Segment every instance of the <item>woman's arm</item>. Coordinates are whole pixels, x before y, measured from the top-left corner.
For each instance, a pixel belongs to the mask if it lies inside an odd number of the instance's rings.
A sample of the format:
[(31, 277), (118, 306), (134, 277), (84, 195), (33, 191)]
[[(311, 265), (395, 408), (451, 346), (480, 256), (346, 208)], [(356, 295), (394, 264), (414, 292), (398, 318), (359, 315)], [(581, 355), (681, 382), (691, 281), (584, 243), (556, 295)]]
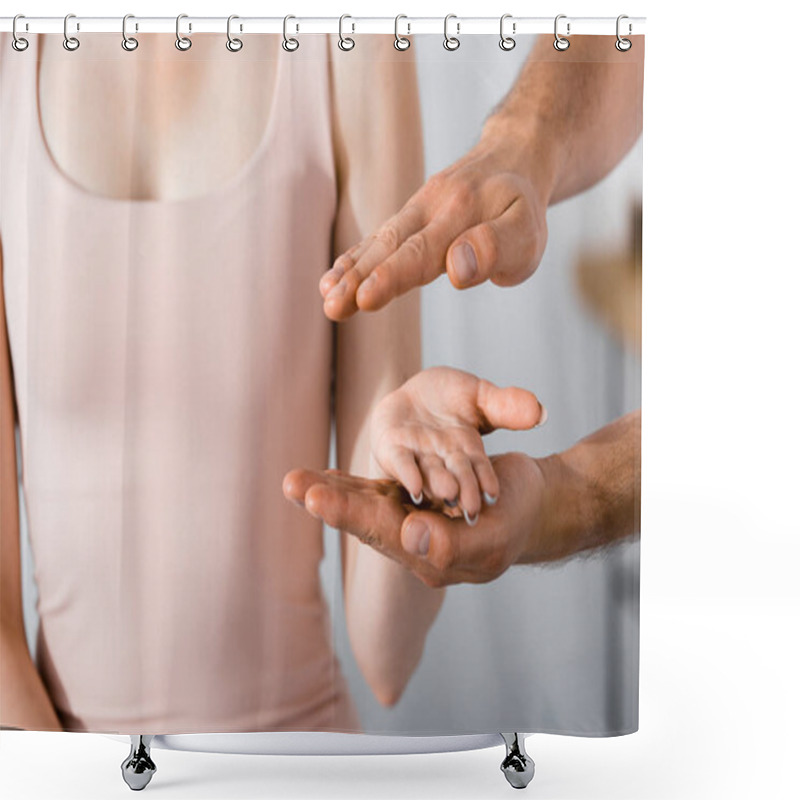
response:
[(27, 647), (22, 609), (18, 493), (16, 455), (14, 432), (14, 399), (6, 324), (3, 282), (2, 245), (0, 241), (0, 727), (34, 730), (63, 730), (59, 720)]
[[(364, 37), (351, 52), (341, 52), (331, 38), (334, 140), (339, 186), (339, 203), (334, 242), (336, 256), (372, 232), (406, 202), (424, 179), (421, 124), (413, 55), (396, 52), (387, 37)], [(343, 532), (341, 542), (345, 612), (352, 649), (360, 668), (378, 700), (388, 707), (397, 702), (421, 658), (427, 634), (443, 602), (443, 590), (427, 587), (400, 564)], [(336, 393), (337, 466), (351, 473), (378, 476), (377, 466), (370, 461), (369, 416), (378, 400), (420, 370), (419, 292), (414, 290), (376, 315), (360, 315), (337, 326)]]

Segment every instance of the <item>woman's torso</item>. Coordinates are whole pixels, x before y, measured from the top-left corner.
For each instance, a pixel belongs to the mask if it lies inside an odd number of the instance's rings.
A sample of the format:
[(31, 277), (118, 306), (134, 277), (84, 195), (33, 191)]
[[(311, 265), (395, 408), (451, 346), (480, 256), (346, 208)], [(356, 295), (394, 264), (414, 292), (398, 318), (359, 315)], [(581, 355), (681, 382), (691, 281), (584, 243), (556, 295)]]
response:
[[(311, 37), (292, 55), (271, 44), (233, 54), (224, 49), (225, 36), (202, 35), (185, 54), (176, 50), (171, 34), (142, 36), (137, 52), (125, 53), (115, 35), (87, 35), (76, 53), (60, 50), (60, 35), (50, 37), (37, 75), (41, 36), (31, 35), (28, 51), (17, 53), (2, 33), (0, 217), (6, 309), (20, 429), (23, 483), (39, 598), (38, 666), (66, 729), (129, 733), (163, 733), (248, 730), (358, 730), (357, 715), (331, 646), (330, 621), (317, 570), (323, 553), (320, 525), (284, 501), (281, 477), (294, 465), (325, 467), (328, 453), (332, 330), (321, 310), (317, 281), (329, 264), (336, 191), (331, 139), (327, 38)], [(231, 90), (239, 105), (222, 98), (212, 65), (225, 69), (248, 54), (272, 81), (244, 68)], [(62, 66), (80, 53), (103, 72), (83, 86), (74, 63), (62, 77)], [(193, 102), (189, 95), (202, 89), (209, 80), (226, 120), (216, 124), (207, 97)], [(100, 107), (103, 92), (119, 100), (118, 83), (126, 84), (132, 109)], [(196, 58), (209, 77), (189, 82), (185, 69)], [(136, 59), (150, 60), (140, 71), (128, 67)], [(156, 87), (177, 88), (167, 98)]]

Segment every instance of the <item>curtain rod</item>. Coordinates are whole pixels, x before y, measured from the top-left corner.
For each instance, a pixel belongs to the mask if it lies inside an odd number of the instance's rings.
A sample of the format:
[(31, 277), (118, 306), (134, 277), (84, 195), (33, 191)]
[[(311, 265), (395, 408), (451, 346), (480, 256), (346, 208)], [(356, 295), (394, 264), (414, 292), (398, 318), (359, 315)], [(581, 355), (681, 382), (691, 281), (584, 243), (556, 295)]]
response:
[[(396, 22), (395, 17), (356, 17), (347, 15), (341, 24), (345, 34), (394, 34), (396, 24), (401, 35), (444, 34), (444, 17), (402, 17)], [(617, 17), (571, 17), (559, 14), (558, 27), (560, 35), (615, 35), (617, 31)], [(447, 28), (451, 35), (500, 34), (500, 17), (463, 17), (451, 16)], [(292, 16), (287, 23), (289, 32), (295, 34), (337, 34), (341, 30), (339, 17), (316, 17)], [(554, 33), (555, 17), (516, 17), (505, 15), (504, 30), (508, 35)], [(71, 16), (69, 20), (69, 33), (101, 33), (122, 32), (122, 17), (89, 17)], [(239, 33), (271, 33), (280, 34), (284, 32), (284, 17), (237, 17), (232, 23), (232, 31)], [(227, 33), (228, 17), (199, 17), (187, 15), (181, 18), (181, 34), (200, 33)], [(49, 17), (21, 16), (17, 21), (17, 33), (64, 33), (64, 17)], [(176, 17), (133, 17), (128, 18), (127, 32), (176, 32)], [(625, 36), (645, 34), (645, 21), (644, 17), (625, 17), (621, 23), (620, 33)], [(0, 17), (0, 31), (12, 32), (13, 17)]]

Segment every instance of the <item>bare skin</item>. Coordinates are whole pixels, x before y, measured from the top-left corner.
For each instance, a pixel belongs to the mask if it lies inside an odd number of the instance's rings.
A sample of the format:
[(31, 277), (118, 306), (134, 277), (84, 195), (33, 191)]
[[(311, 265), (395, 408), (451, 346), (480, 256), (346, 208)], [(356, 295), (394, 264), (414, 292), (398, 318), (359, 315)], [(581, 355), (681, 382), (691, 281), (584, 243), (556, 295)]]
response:
[(360, 310), (375, 311), (414, 287), (424, 286), (445, 272), (456, 289), (465, 289), (489, 280), (500, 286), (515, 286), (530, 277), (539, 265), (547, 240), (546, 207), (586, 189), (606, 175), (630, 149), (641, 132), (644, 39), (639, 36), (630, 52), (620, 54), (614, 47), (615, 37), (577, 36), (566, 52), (556, 53), (549, 37), (540, 37), (508, 97), (486, 121), (479, 143), (458, 161), (430, 178), (409, 200), (401, 210), (338, 258), (319, 282), (326, 316), (334, 320), (346, 319)]
[[(374, 311), (445, 273), (456, 289), (465, 289), (489, 280), (500, 286), (513, 286), (527, 279), (539, 265), (547, 241), (546, 207), (590, 187), (606, 175), (634, 144), (642, 128), (643, 38), (628, 54), (615, 51), (613, 37), (572, 37), (569, 51), (556, 53), (547, 37), (541, 37), (507, 98), (485, 123), (479, 143), (466, 155), (430, 179), (399, 212), (337, 259), (320, 281), (324, 311), (330, 319), (345, 319), (363, 311)], [(368, 504), (359, 502), (366, 485), (315, 484), (309, 473), (291, 473), (284, 488), (293, 498), (311, 480), (311, 506), (322, 518), (337, 517), (350, 532), (371, 531), (368, 540), (379, 543), (434, 587), (478, 575), (490, 580), (512, 563), (536, 563), (560, 552), (564, 557), (632, 533), (623, 520), (638, 516), (639, 476), (639, 411), (620, 436), (618, 423), (600, 430), (577, 449), (539, 464), (538, 471), (516, 453), (491, 460), (501, 488), (525, 482), (528, 506), (524, 524), (519, 517), (524, 504), (511, 500), (487, 510), (473, 531), (486, 533), (486, 538), (454, 537), (459, 523), (427, 511), (426, 526), (403, 524), (403, 542), (413, 548), (427, 528), (431, 551), (424, 564), (409, 559), (388, 532), (391, 526), (360, 516)], [(385, 426), (377, 445), (386, 462), (394, 438), (414, 438), (417, 446), (392, 452), (391, 472), (416, 498), (423, 464), (430, 464), (427, 496), (436, 499), (454, 491), (454, 476), (447, 477), (436, 458), (442, 445), (407, 429), (396, 416), (378, 421)], [(436, 414), (445, 418), (456, 413), (457, 381), (451, 378), (417, 405), (434, 402)], [(535, 500), (543, 493), (541, 507), (559, 508), (565, 519), (588, 502), (591, 512), (578, 514), (572, 527), (544, 526)], [(473, 434), (461, 433), (461, 472), (470, 474), (462, 462), (477, 450), (473, 440), (480, 429), (473, 423)], [(568, 469), (577, 458), (582, 464), (591, 452), (591, 463), (582, 465), (592, 480), (583, 486), (563, 479), (578, 474)], [(412, 408), (411, 413), (431, 430), (442, 427), (429, 418), (432, 408)], [(466, 477), (461, 502), (475, 505), (475, 478)], [(372, 493), (371, 508), (385, 510), (387, 500)], [(487, 532), (487, 525), (503, 517), (501, 529)], [(488, 541), (496, 541), (497, 553), (482, 549)], [(615, 464), (615, 468), (594, 469), (592, 465)], [(418, 470), (411, 464), (408, 451), (412, 449)], [(520, 540), (532, 536), (535, 540), (521, 547)], [(438, 474), (436, 488), (429, 485)]]
[(424, 501), (425, 508), (417, 509), (406, 490), (396, 481), (367, 479), (332, 471), (292, 470), (284, 480), (284, 495), (330, 525), (343, 529), (404, 566), (428, 587), (442, 587), (457, 583), (485, 583), (496, 579), (514, 564), (542, 564), (555, 562), (629, 538), (639, 531), (640, 485), (640, 411), (633, 412), (613, 422), (563, 452), (537, 460), (521, 453), (507, 453), (490, 459), (501, 486), (497, 503), (483, 511), (474, 528), (444, 506)]
[(25, 636), (21, 586), (19, 520), (16, 451), (14, 433), (15, 409), (12, 377), (5, 314), (2, 261), (2, 249), (0, 245), (0, 577), (0, 728), (10, 728), (57, 731), (63, 729), (49, 696), (30, 655)]
[(463, 371), (447, 367), (434, 367), (417, 374), (396, 390), (382, 399), (372, 414), (370, 439), (373, 457), (384, 472), (401, 483), (417, 506), (422, 502), (423, 496), (451, 507), (460, 506), (466, 523), (474, 525), (483, 504), (494, 505), (499, 495), (499, 483), (491, 462), (484, 449), (481, 437), (499, 428), (523, 430), (542, 424), (546, 419), (546, 412), (533, 393), (518, 387), (497, 387), (492, 383)]
[[(94, 69), (85, 46), (65, 57), (57, 37), (51, 37), (41, 51), (39, 97), (42, 128), (49, 149), (59, 168), (84, 190), (106, 197), (165, 200), (208, 193), (236, 174), (253, 151), (268, 120), (280, 37), (254, 37), (246, 46), (261, 48), (253, 63), (197, 59), (183, 62), (170, 34), (140, 34), (140, 52), (159, 52), (159, 59), (103, 59), (103, 70)], [(344, 251), (399, 208), (422, 182), (422, 144), (413, 56), (390, 51), (391, 58), (382, 57), (385, 41), (363, 40), (355, 53), (340, 53), (333, 38), (328, 41), (331, 58), (332, 117), (339, 198), (332, 256)], [(421, 656), (425, 639), (443, 601), (443, 592), (425, 587), (401, 566), (354, 538), (342, 533), (342, 565), (347, 626), (356, 660), (378, 701), (390, 706), (400, 697)], [(412, 292), (384, 312), (337, 327), (336, 389), (338, 464), (350, 471), (370, 474), (368, 421), (373, 405), (420, 369), (419, 296)], [(2, 401), (0, 456), (2, 471), (0, 614), (0, 725), (22, 729), (61, 730), (60, 722), (28, 651), (22, 618), (14, 415), (14, 388), (3, 315), (0, 370)], [(63, 113), (63, 104), (77, 103), (81, 114)], [(94, 47), (120, 46), (116, 35), (109, 46), (94, 39)], [(224, 35), (211, 45), (224, 49)], [(131, 97), (147, 98), (148, 102), (131, 103)], [(365, 159), (370, 152), (390, 155)], [(203, 137), (190, 135), (201, 128)]]

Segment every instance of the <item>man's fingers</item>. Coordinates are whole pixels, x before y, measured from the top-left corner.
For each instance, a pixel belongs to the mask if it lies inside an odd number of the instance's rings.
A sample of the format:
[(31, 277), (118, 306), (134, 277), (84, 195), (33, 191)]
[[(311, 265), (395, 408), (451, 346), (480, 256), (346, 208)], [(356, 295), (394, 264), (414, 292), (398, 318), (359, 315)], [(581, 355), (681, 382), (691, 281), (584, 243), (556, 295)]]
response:
[(463, 228), (458, 221), (447, 215), (440, 215), (426, 226), (405, 239), (397, 249), (374, 267), (369, 278), (359, 286), (356, 298), (358, 307), (365, 310), (377, 310), (395, 298), (414, 288), (428, 284), (445, 271), (445, 256), (449, 244)]
[(288, 499), (294, 502), (302, 505), (307, 491), (311, 486), (324, 479), (324, 474), (316, 471), (300, 468), (292, 470), (285, 475), (282, 486), (284, 496)]
[(323, 519), (329, 526), (337, 528), (356, 536), (362, 541), (395, 558), (402, 555), (402, 547), (400, 543), (400, 531), (405, 511), (396, 498), (377, 492), (370, 492), (324, 483), (317, 483), (310, 487), (305, 496), (305, 505), (309, 512)]
[(505, 286), (516, 285), (530, 276), (538, 265), (546, 240), (546, 228), (543, 223), (537, 223), (527, 201), (520, 194), (499, 217), (482, 222), (471, 228), (454, 240), (447, 251), (446, 264), (447, 273), (453, 286), (459, 289), (469, 288), (491, 279), (496, 284)]
[(449, 518), (435, 512), (425, 511), (412, 512), (405, 518), (400, 533), (401, 544), (407, 553), (424, 558), (442, 584), (470, 581), (471, 577), (485, 574), (486, 565), (496, 560), (496, 555), (492, 555), (492, 547), (497, 546), (496, 538), (492, 534), (495, 522), (489, 521), (493, 513), (489, 509), (478, 521), (474, 528), (460, 518)]
[(478, 413), (482, 418), (479, 430), (481, 434), (489, 433), (498, 428), (504, 428), (514, 430), (525, 430), (543, 424), (547, 418), (547, 412), (533, 392), (517, 387), (507, 387), (501, 388), (486, 380), (480, 379), (477, 396)]
[(392, 254), (410, 237), (417, 233), (424, 225), (424, 211), (415, 203), (409, 203), (372, 235), (338, 258), (331, 269), (320, 279), (320, 290), (324, 298), (324, 313), (333, 320), (344, 320), (357, 311), (356, 293), (362, 282), (369, 278), (374, 268)]

